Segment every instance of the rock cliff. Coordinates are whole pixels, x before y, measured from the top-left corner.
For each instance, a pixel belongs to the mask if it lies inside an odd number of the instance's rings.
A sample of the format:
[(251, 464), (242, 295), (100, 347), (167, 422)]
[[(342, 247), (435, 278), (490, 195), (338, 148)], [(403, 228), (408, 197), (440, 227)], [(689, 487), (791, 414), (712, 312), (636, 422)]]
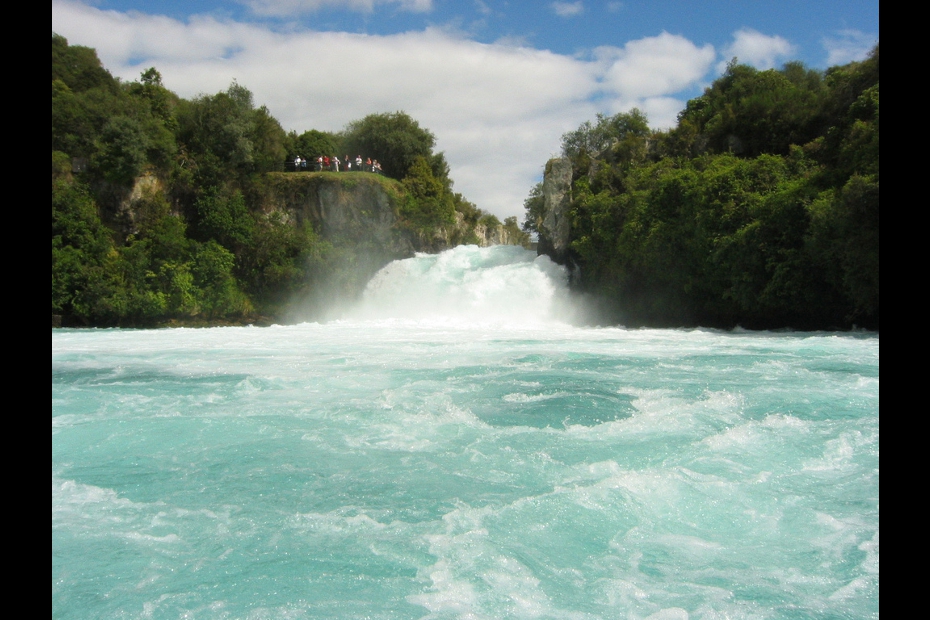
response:
[[(397, 181), (383, 176), (354, 174), (312, 173), (271, 173), (266, 175), (256, 206), (266, 213), (277, 212), (295, 226), (309, 223), (322, 238), (336, 246), (362, 247), (375, 251), (388, 260), (409, 257), (416, 252), (437, 252), (465, 243), (486, 247), (493, 245), (518, 244), (522, 241), (501, 224), (488, 224), (481, 221), (471, 223), (459, 212), (453, 224), (424, 231), (407, 226), (398, 214), (407, 194), (404, 186)], [(124, 237), (137, 232), (137, 220), (145, 215), (140, 213), (147, 196), (166, 193), (165, 185), (152, 173), (139, 176), (131, 187), (125, 188), (102, 183), (95, 190), (101, 197), (101, 217), (117, 232)], [(183, 211), (175, 199), (165, 196), (179, 211)]]
[[(522, 239), (514, 238), (514, 231), (500, 224), (493, 217), (468, 220), (462, 213), (455, 212), (455, 220), (447, 225), (430, 228), (416, 227), (404, 220), (402, 207), (408, 199), (404, 185), (393, 179), (371, 174), (307, 173), (269, 173), (250, 188), (248, 201), (251, 209), (278, 216), (292, 226), (310, 225), (321, 240), (328, 243), (327, 264), (316, 269), (317, 288), (324, 280), (343, 293), (359, 292), (371, 276), (391, 261), (411, 257), (417, 252), (436, 253), (461, 244), (474, 244), (482, 246), (519, 243)], [(138, 177), (133, 187), (98, 192), (107, 197), (102, 214), (113, 230), (125, 238), (138, 232), (139, 222), (144, 220), (151, 196), (161, 194), (179, 213), (184, 213), (183, 200), (165, 195), (164, 185), (152, 174)]]
[(405, 224), (399, 216), (399, 208), (405, 197), (405, 187), (395, 180), (380, 176), (355, 174), (311, 173), (299, 174), (274, 173), (269, 175), (262, 203), (266, 212), (277, 211), (296, 224), (310, 222), (324, 239), (336, 245), (363, 247), (381, 254), (387, 261), (411, 256), (416, 252), (438, 252), (462, 243), (472, 243), (482, 246), (517, 243), (502, 225), (490, 226), (479, 223), (471, 226), (459, 212), (453, 225), (432, 229), (427, 232), (414, 230)]
[(540, 255), (545, 254), (561, 265), (569, 261), (568, 253), (570, 241), (570, 213), (572, 174), (572, 166), (569, 158), (553, 158), (546, 163), (543, 181), (543, 216), (539, 226), (539, 239), (537, 249)]
[(324, 239), (336, 245), (360, 246), (375, 249), (391, 259), (409, 256), (421, 249), (415, 234), (399, 225), (396, 209), (402, 198), (403, 187), (389, 179), (371, 176), (305, 173), (307, 174), (269, 174), (265, 193), (262, 199), (262, 207), (265, 212), (278, 211), (297, 226), (308, 221)]
[(266, 213), (277, 212), (294, 225), (310, 223), (323, 239), (332, 245), (334, 260), (325, 276), (315, 283), (314, 294), (294, 306), (292, 320), (301, 320), (338, 315), (341, 301), (361, 293), (365, 285), (376, 272), (393, 260), (412, 257), (416, 252), (435, 253), (467, 242), (483, 246), (511, 242), (509, 230), (503, 226), (468, 222), (462, 213), (456, 212), (455, 222), (447, 226), (425, 229), (410, 226), (403, 218), (401, 208), (407, 198), (405, 187), (394, 179), (365, 174), (305, 173), (273, 173), (266, 176), (261, 206)]

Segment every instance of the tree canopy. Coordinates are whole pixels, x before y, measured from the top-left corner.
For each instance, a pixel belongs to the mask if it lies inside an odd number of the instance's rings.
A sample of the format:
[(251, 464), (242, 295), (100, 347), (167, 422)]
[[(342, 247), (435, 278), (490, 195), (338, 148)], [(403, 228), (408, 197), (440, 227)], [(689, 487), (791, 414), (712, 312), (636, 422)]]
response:
[(398, 179), (404, 178), (419, 156), (429, 160), (433, 158), (432, 150), (435, 145), (435, 138), (431, 132), (420, 127), (419, 123), (403, 112), (399, 111), (394, 113), (372, 114), (348, 124), (343, 133), (342, 150), (352, 155), (360, 154), (379, 160), (386, 175)]
[(324, 277), (340, 277), (345, 285), (360, 259), (344, 247), (335, 247), (307, 222), (264, 208), (270, 173), (284, 170), (295, 156), (358, 155), (381, 160), (384, 172), (395, 180), (367, 179), (390, 190), (395, 209), (395, 228), (418, 239), (432, 239), (438, 229), (452, 230), (460, 219), (472, 233), (457, 232), (459, 241), (477, 241), (472, 231), (485, 213), (453, 191), (448, 165), (442, 153), (434, 153), (435, 137), (404, 112), (374, 114), (349, 124), (343, 132), (312, 130), (287, 133), (265, 106), (256, 106), (252, 92), (235, 81), (224, 91), (184, 100), (167, 89), (157, 68), (146, 68), (135, 82), (122, 83), (101, 65), (94, 49), (69, 45), (64, 37), (52, 34), (52, 310), (69, 324), (116, 325), (148, 325), (173, 320), (235, 320), (255, 312), (278, 313), (292, 295), (305, 294)]
[[(563, 136), (563, 155), (573, 163), (570, 260), (579, 268), (581, 288), (600, 297), (611, 319), (633, 324), (821, 328), (879, 325), (879, 49), (877, 45), (866, 60), (819, 72), (792, 61), (780, 69), (762, 71), (732, 62), (726, 72), (680, 113), (677, 126), (666, 132), (650, 131), (640, 111), (598, 118)], [(524, 229), (546, 235), (541, 225), (545, 215), (541, 185), (527, 197)]]

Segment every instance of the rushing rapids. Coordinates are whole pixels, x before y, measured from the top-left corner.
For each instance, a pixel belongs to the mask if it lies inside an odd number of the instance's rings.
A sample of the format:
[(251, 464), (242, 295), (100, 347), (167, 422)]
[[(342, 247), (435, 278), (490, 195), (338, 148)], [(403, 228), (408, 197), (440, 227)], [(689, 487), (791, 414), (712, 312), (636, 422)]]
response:
[(338, 321), (287, 326), (157, 330), (53, 330), (52, 615), (56, 618), (652, 618), (878, 618), (879, 337), (875, 334), (733, 332), (575, 327), (563, 269), (520, 249), (467, 247), (393, 263), (375, 277), (359, 307)]

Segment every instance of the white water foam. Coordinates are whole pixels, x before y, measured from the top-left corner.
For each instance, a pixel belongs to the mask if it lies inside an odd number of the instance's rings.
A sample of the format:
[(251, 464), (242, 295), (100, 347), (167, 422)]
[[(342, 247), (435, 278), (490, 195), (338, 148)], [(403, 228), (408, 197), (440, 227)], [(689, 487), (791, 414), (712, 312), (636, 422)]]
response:
[(691, 620), (717, 618), (878, 617), (878, 337), (576, 327), (566, 321), (560, 303), (568, 299), (563, 270), (518, 248), (463, 249), (392, 264), (376, 279), (356, 315), (338, 321), (274, 327), (146, 330), (53, 330), (53, 615), (63, 620), (105, 617), (287, 618), (531, 618)]
[(366, 319), (407, 319), (455, 324), (536, 324), (556, 321), (569, 322), (577, 315), (570, 305), (566, 269), (554, 263), (548, 258), (516, 246), (495, 246), (487, 249), (474, 246), (460, 246), (438, 254), (418, 254), (410, 259), (395, 261), (380, 270), (368, 284), (359, 305), (348, 314), (349, 318)]

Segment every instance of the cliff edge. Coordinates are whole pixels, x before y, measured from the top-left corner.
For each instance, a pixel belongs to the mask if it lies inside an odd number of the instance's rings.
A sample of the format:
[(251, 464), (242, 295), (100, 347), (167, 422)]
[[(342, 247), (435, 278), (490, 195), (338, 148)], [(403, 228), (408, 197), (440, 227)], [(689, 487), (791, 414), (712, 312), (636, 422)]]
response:
[(364, 173), (310, 173), (271, 173), (267, 175), (266, 190), (261, 202), (263, 211), (267, 213), (277, 211), (296, 226), (309, 222), (324, 240), (340, 246), (364, 247), (379, 254), (387, 261), (409, 257), (416, 252), (439, 252), (461, 244), (470, 243), (484, 247), (503, 244), (516, 244), (520, 242), (502, 224), (471, 223), (460, 213), (456, 212), (454, 222), (425, 229), (414, 226), (403, 218), (401, 207), (408, 198), (404, 184), (387, 177)]

